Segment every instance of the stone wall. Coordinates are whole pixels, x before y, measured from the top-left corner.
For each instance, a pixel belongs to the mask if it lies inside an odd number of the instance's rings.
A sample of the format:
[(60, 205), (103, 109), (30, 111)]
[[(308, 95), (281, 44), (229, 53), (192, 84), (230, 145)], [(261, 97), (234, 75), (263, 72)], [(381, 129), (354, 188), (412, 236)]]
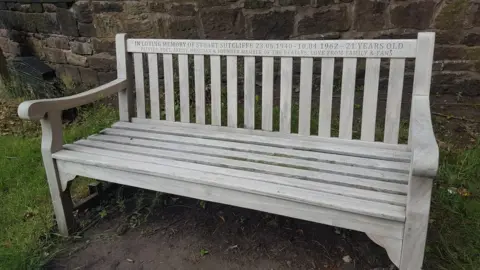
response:
[(81, 85), (94, 86), (115, 78), (114, 35), (124, 31), (135, 37), (170, 38), (233, 39), (322, 39), (367, 38), (415, 38), (418, 31), (431, 30), (437, 32), (437, 46), (435, 52), (433, 91), (440, 94), (461, 92), (465, 95), (480, 95), (480, 0), (283, 0), (180, 0), (98, 1), (94, 0), (70, 2), (57, 2), (63, 0), (39, 0), (32, 2), (0, 2), (0, 47), (7, 56), (35, 54), (55, 69), (59, 77), (68, 85)]

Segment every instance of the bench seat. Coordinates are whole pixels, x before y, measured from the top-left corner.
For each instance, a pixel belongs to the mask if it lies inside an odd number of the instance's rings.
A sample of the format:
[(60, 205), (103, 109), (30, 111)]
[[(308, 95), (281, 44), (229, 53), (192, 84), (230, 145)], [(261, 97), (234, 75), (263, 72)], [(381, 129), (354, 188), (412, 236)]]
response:
[[(343, 212), (368, 216), (379, 219), (404, 223), (409, 165), (411, 153), (402, 145), (390, 145), (382, 143), (323, 138), (244, 129), (142, 119), (135, 119), (131, 122), (117, 122), (113, 126), (83, 140), (64, 146), (62, 150), (53, 154), (58, 163), (59, 172), (100, 178), (98, 172), (90, 174), (81, 165), (160, 177), (184, 183), (202, 184), (207, 191), (211, 187), (265, 196), (282, 201), (289, 201)], [(154, 183), (145, 183), (147, 188), (168, 192), (172, 192), (167, 187), (158, 189), (153, 187)], [(186, 187), (184, 191), (174, 193), (194, 197), (198, 194), (188, 192)], [(219, 194), (213, 200), (226, 203)], [(132, 178), (121, 184), (131, 185)], [(122, 182), (121, 178), (107, 181)], [(289, 215), (278, 209), (279, 214)], [(203, 198), (212, 201), (212, 196)]]

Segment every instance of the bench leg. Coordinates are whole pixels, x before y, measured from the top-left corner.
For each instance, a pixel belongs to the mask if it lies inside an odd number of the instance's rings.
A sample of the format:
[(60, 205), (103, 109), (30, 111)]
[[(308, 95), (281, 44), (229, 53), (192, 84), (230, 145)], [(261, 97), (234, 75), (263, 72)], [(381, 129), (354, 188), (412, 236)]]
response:
[(407, 202), (406, 221), (400, 263), (400, 270), (418, 270), (422, 269), (427, 235), (432, 188), (432, 179), (412, 176), (410, 180)]
[(391, 261), (398, 267), (399, 265), (401, 255), (402, 241), (401, 239), (397, 239), (381, 236), (375, 235), (367, 232), (367, 236), (374, 242), (385, 249)]
[(56, 165), (56, 161), (52, 158), (52, 153), (61, 150), (63, 143), (62, 131), (61, 112), (54, 112), (48, 114), (45, 118), (41, 120), (42, 132), (42, 144), (41, 149), (43, 161), (53, 205), (55, 216), (60, 234), (67, 236), (74, 226), (73, 205), (68, 187), (64, 192), (62, 189), (59, 172)]

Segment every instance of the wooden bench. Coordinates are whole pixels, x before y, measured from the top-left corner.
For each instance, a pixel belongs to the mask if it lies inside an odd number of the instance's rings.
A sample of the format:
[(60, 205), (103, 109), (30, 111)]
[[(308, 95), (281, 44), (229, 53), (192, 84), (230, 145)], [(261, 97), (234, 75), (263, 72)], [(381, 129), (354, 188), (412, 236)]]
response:
[[(73, 226), (72, 205), (67, 184), (77, 175), (127, 185), (243, 207), (364, 232), (374, 241), (386, 249), (391, 260), (402, 269), (420, 269), (423, 262), (431, 195), (432, 181), (436, 174), (439, 154), (431, 123), (429, 96), (435, 33), (419, 33), (418, 39), (406, 40), (268, 41), (239, 41), (128, 39), (124, 33), (116, 35), (116, 52), (118, 79), (89, 91), (68, 97), (23, 102), (17, 110), (21, 118), (42, 121), (42, 153), (59, 231), (66, 236)], [(118, 93), (120, 121), (100, 133), (71, 144), (63, 145), (61, 115), (63, 110), (80, 106)], [(408, 144), (398, 143), (405, 64), (407, 58), (415, 59)], [(375, 141), (380, 66), (382, 58), (389, 60), (389, 76), (383, 142)], [(332, 138), (332, 102), (335, 58), (343, 62), (342, 73), (338, 138)], [(293, 58), (300, 58), (299, 110), (298, 133), (292, 134), (292, 80), (294, 72)], [(277, 56), (280, 60), (279, 132), (273, 132), (274, 60)], [(354, 95), (363, 95), (360, 140), (352, 139)], [(315, 58), (321, 58), (320, 102), (312, 102), (312, 72)], [(226, 56), (227, 126), (221, 126), (222, 114), (222, 56)], [(365, 78), (363, 92), (356, 92), (356, 74), (357, 58), (366, 58)], [(261, 79), (261, 128), (255, 130), (256, 76)], [(238, 127), (238, 100), (239, 84), (243, 91), (243, 127)], [(311, 117), (319, 119), (318, 136), (311, 135)], [(178, 74), (179, 104), (175, 104), (175, 74)], [(255, 74), (256, 59), (261, 58), (262, 74)], [(144, 74), (148, 70), (149, 94), (145, 89)], [(319, 114), (312, 115), (312, 104), (319, 103)], [(190, 88), (195, 91), (194, 106), (190, 106)], [(180, 109), (180, 121), (175, 121), (175, 107)], [(208, 85), (211, 93), (210, 103), (205, 94)], [(190, 123), (191, 109), (195, 114), (195, 123)], [(211, 115), (211, 125), (207, 125), (206, 115)], [(144, 67), (143, 54), (149, 63)], [(239, 57), (244, 66), (236, 64)], [(159, 69), (159, 58), (164, 67)]]

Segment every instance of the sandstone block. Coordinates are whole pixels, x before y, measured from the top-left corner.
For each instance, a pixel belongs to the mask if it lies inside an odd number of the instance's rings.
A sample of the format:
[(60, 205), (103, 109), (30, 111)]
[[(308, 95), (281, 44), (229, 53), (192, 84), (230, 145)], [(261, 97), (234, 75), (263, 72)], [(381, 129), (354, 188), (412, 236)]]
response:
[(434, 52), (434, 60), (455, 60), (466, 59), (467, 57), (467, 48), (465, 47), (451, 46), (436, 46)]
[(201, 18), (203, 25), (206, 38), (217, 39), (237, 39), (244, 38), (244, 17), (241, 9), (227, 9), (225, 10), (206, 10), (201, 12)]
[(30, 14), (30, 16), (36, 23), (36, 27), (38, 32), (40, 33), (59, 34), (60, 32), (59, 26), (57, 22), (57, 18), (56, 13), (39, 13), (37, 14)]
[(224, 6), (228, 5), (237, 1), (238, 0), (198, 0), (197, 2), (200, 7), (205, 7), (220, 6)]
[(138, 2), (134, 2), (128, 1), (129, 2), (125, 2), (123, 6), (123, 11), (128, 15), (139, 15), (150, 12), (149, 11), (149, 7), (148, 3), (142, 1)]
[(466, 33), (463, 39), (462, 43), (468, 46), (479, 46), (480, 44), (480, 29), (476, 28), (477, 29), (474, 29), (470, 32)]
[(449, 71), (475, 71), (475, 67), (476, 61), (462, 60), (454, 60), (450, 61), (443, 61), (442, 66), (443, 66), (442, 70)]
[(355, 12), (354, 24), (354, 28), (359, 31), (369, 31), (380, 30), (384, 28), (386, 24), (386, 20), (385, 16), (388, 6), (388, 2), (379, 1), (373, 0), (366, 0), (364, 1), (356, 1), (354, 10)]
[(325, 8), (321, 8), (314, 11), (312, 15), (303, 17), (298, 23), (298, 34), (303, 35), (316, 34), (320, 34), (330, 32), (337, 32), (349, 30), (350, 22), (347, 9), (347, 7), (343, 5), (339, 6)]
[(463, 27), (463, 23), (465, 19), (465, 13), (468, 6), (468, 1), (464, 0), (453, 0), (449, 1), (446, 1), (444, 6), (443, 6), (438, 14), (435, 19), (435, 28), (442, 29), (460, 29)]
[(90, 24), (78, 23), (78, 27), (79, 35), (85, 37), (92, 37), (96, 36), (96, 30), (93, 24)]
[(60, 49), (68, 50), (70, 49), (69, 45), (69, 41), (68, 38), (60, 36), (53, 36), (44, 39), (45, 43), (45, 44), (47, 47)]
[(76, 85), (80, 84), (82, 80), (79, 72), (78, 67), (74, 66), (66, 65), (58, 65), (54, 67), (56, 74), (59, 78), (60, 78), (67, 88), (67, 89), (71, 89), (75, 88)]
[[(330, 0), (312, 0), (312, 6), (317, 7), (323, 6), (332, 5), (339, 2), (340, 1)], [(344, 2), (346, 1), (342, 1), (340, 2)]]
[[(310, 0), (279, 0), (279, 5), (282, 6), (291, 6), (289, 5), (304, 6), (312, 4)], [(312, 0), (314, 1), (316, 0)]]
[(99, 84), (104, 84), (114, 80), (117, 78), (117, 73), (115, 72), (98, 72), (98, 78)]
[(16, 6), (14, 10), (17, 11), (28, 13), (32, 13), (31, 6), (30, 4), (20, 4)]
[(93, 17), (94, 23), (96, 30), (97, 37), (115, 37), (115, 34), (118, 33), (125, 32), (121, 21), (118, 16), (111, 14), (95, 14)]
[(56, 13), (57, 15), (57, 22), (58, 22), (61, 33), (68, 36), (78, 36), (79, 34), (78, 35), (77, 23), (73, 13), (66, 9), (60, 8), (58, 8)]
[(87, 57), (87, 62), (89, 66), (90, 67), (95, 70), (105, 72), (112, 71), (116, 70), (116, 60), (115, 56), (113, 56), (107, 53), (100, 53)]
[(458, 29), (453, 29), (451, 30), (436, 30), (436, 36), (435, 40), (436, 44), (449, 44), (453, 45), (455, 44), (459, 44), (461, 40), (463, 37), (463, 31)]
[(60, 49), (50, 48), (44, 48), (43, 51), (44, 55), (44, 59), (49, 62), (61, 64), (67, 63), (66, 62), (65, 52), (64, 51)]
[(49, 3), (43, 3), (42, 5), (45, 12), (56, 12), (57, 7), (53, 4)]
[(166, 3), (160, 2), (149, 2), (148, 5), (148, 9), (152, 12), (159, 12), (163, 13), (167, 12), (167, 8), (165, 4)]
[(86, 1), (77, 1), (72, 7), (72, 8), (75, 18), (81, 23), (92, 23), (93, 19), (92, 10), (88, 2)]
[(186, 4), (172, 3), (171, 8), (170, 6), (169, 14), (176, 16), (195, 16), (196, 12), (197, 14), (196, 7), (194, 4)]
[(116, 53), (115, 52), (115, 39), (112, 38), (108, 39), (104, 39), (92, 38), (92, 42), (93, 48), (95, 53), (109, 52), (112, 54)]
[(480, 3), (472, 3), (471, 7), (469, 9), (468, 14), (469, 12), (468, 20), (468, 24), (475, 27), (480, 27)]
[(43, 7), (41, 3), (32, 3), (31, 6), (31, 11), (35, 13), (42, 13), (43, 11)]
[(170, 27), (169, 25), (171, 37), (177, 38), (192, 39), (198, 39), (199, 37), (197, 24), (195, 19), (189, 19), (177, 19), (170, 22)]
[(474, 76), (471, 72), (440, 72), (432, 74), (432, 90), (433, 90), (442, 94), (456, 94), (461, 92), (463, 96), (478, 96), (480, 87), (480, 80), (478, 76)]
[(88, 88), (91, 88), (96, 86), (99, 84), (98, 79), (97, 72), (94, 70), (89, 68), (79, 67), (78, 69), (79, 71), (82, 83), (82, 84)]
[(286, 11), (282, 12), (278, 11), (273, 11), (266, 13), (262, 14), (258, 14), (252, 15), (249, 19), (247, 24), (249, 29), (252, 34), (252, 38), (257, 39), (287, 39), (293, 33), (294, 21), (294, 17), (295, 15), (293, 11)]
[(123, 17), (122, 24), (124, 31), (128, 33), (132, 37), (147, 38), (152, 37), (150, 38), (159, 37), (158, 26), (157, 19), (153, 18), (151, 14), (143, 14), (141, 15), (128, 15)]
[(390, 12), (391, 16), (391, 23), (395, 26), (404, 28), (425, 29), (429, 27), (434, 13), (434, 9), (436, 4), (434, 0), (428, 0), (420, 2), (409, 2), (405, 4), (398, 5), (392, 8)]
[(76, 66), (81, 66), (86, 67), (88, 66), (87, 62), (87, 58), (84, 56), (76, 54), (72, 52), (68, 51), (67, 53), (66, 51), (66, 59), (67, 63)]
[(73, 53), (83, 55), (91, 55), (93, 52), (93, 46), (91, 43), (81, 42), (80, 42), (75, 41), (70, 43), (70, 48)]
[(93, 12), (95, 13), (99, 13), (118, 12), (122, 12), (123, 10), (123, 6), (121, 3), (115, 2), (109, 2), (104, 1), (100, 2), (93, 2)]
[(274, 2), (275, 1), (267, 0), (245, 0), (245, 8), (250, 9), (254, 9), (269, 8), (273, 6)]

